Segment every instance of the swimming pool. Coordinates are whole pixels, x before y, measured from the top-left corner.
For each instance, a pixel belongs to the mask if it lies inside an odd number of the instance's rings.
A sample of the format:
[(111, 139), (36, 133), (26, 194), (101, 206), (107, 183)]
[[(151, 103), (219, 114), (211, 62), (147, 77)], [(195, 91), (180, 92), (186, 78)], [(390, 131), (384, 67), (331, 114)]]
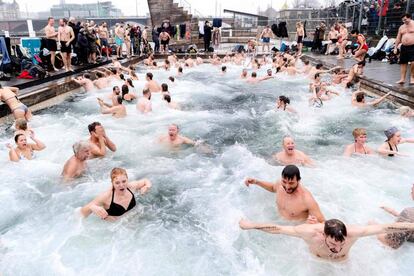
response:
[[(248, 176), (266, 180), (278, 179), (283, 168), (270, 162), (271, 154), (280, 150), (282, 137), (290, 133), (295, 137), (297, 148), (304, 151), (317, 161), (317, 168), (301, 168), (302, 182), (313, 194), (326, 218), (338, 218), (349, 224), (365, 224), (372, 219), (386, 223), (394, 220), (378, 207), (385, 204), (399, 210), (412, 204), (409, 193), (413, 177), (412, 157), (388, 159), (379, 157), (342, 158), (344, 146), (354, 141), (351, 132), (356, 126), (368, 129), (368, 144), (375, 149), (384, 141), (383, 130), (392, 125), (399, 127), (405, 137), (414, 137), (413, 122), (401, 119), (396, 112), (384, 105), (377, 109), (358, 110), (351, 107), (349, 94), (344, 94), (326, 103), (321, 109), (308, 107), (308, 87), (306, 78), (281, 76), (252, 86), (239, 79), (241, 67), (229, 65), (227, 75), (221, 76), (219, 67), (203, 65), (192, 69), (185, 69), (185, 75), (169, 88), (173, 99), (181, 104), (182, 110), (168, 109), (157, 95), (153, 95), (153, 113), (147, 116), (136, 113), (135, 105), (127, 105), (127, 118), (117, 119), (99, 114), (96, 96), (107, 99), (110, 89), (95, 93), (81, 94), (63, 103), (40, 112), (31, 124), (40, 140), (47, 144), (47, 149), (37, 154), (36, 160), (15, 164), (7, 161), (8, 152), (4, 144), (10, 141), (13, 132), (7, 128), (0, 137), (0, 162), (2, 181), (0, 198), (0, 270), (5, 275), (90, 275), (94, 274), (141, 275), (327, 275), (407, 275), (412, 273), (413, 246), (404, 246), (396, 252), (382, 247), (374, 237), (360, 239), (351, 250), (349, 261), (333, 265), (312, 257), (300, 239), (239, 230), (238, 222), (241, 217), (289, 225), (276, 213), (274, 195), (256, 187), (246, 188), (242, 181)], [(114, 166), (126, 167), (131, 180), (147, 176), (153, 183), (153, 189), (144, 197), (137, 196), (137, 207), (115, 223), (102, 221), (94, 216), (82, 221), (75, 211), (110, 186), (109, 173)], [(72, 154), (71, 147), (76, 140), (88, 137), (87, 125), (94, 121), (102, 122), (107, 134), (118, 145), (118, 150), (105, 158), (90, 160), (87, 174), (70, 186), (61, 184), (60, 174), (64, 163)], [(179, 124), (182, 135), (206, 141), (215, 151), (210, 155), (201, 154), (191, 148), (171, 152), (157, 145), (157, 137), (166, 133), (169, 123)], [(299, 115), (276, 112), (274, 108), (276, 97), (283, 94), (289, 96)], [(161, 82), (176, 73), (155, 70), (155, 79)], [(399, 150), (414, 156), (414, 147), (403, 144)], [(144, 79), (144, 69), (139, 67), (139, 78)], [(137, 81), (137, 91), (141, 91), (144, 83)], [(264, 68), (259, 71), (259, 76), (266, 74)]]

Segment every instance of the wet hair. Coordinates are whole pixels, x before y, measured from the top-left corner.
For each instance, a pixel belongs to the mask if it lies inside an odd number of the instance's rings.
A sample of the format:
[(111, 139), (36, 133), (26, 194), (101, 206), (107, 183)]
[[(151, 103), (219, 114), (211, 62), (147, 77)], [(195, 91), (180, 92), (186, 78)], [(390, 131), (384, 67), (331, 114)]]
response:
[(172, 76), (171, 75), (168, 79), (172, 82), (176, 81), (174, 80), (176, 79)]
[(66, 24), (68, 23), (68, 20), (65, 18), (60, 19)]
[(91, 147), (90, 146), (89, 142), (85, 141), (79, 141), (74, 144), (73, 144), (72, 148), (75, 155), (82, 149), (87, 148)]
[(132, 79), (129, 78), (125, 81), (132, 87), (134, 87), (132, 80)]
[(366, 64), (365, 60), (361, 60), (363, 61), (358, 62), (357, 65), (361, 66), (365, 66)]
[(137, 77), (136, 73), (134, 72), (136, 71), (130, 71), (130, 75), (133, 77)]
[[(113, 86), (113, 89), (111, 90), (115, 91), (117, 87), (119, 90), (119, 87), (118, 86)], [(119, 92), (118, 91), (118, 93), (119, 93)]]
[(103, 78), (104, 76), (104, 74), (103, 73), (98, 71), (98, 72), (95, 73), (97, 78)]
[(82, 76), (87, 79), (91, 79), (91, 75), (88, 73), (86, 73)]
[(153, 78), (153, 74), (150, 72), (149, 71), (146, 75), (151, 81)]
[(402, 20), (402, 18), (406, 18), (411, 19), (411, 14), (407, 13), (406, 13), (402, 15), (401, 18)]
[(356, 29), (353, 29), (351, 32), (351, 34), (355, 34), (358, 35), (359, 33), (360, 32)]
[(145, 95), (151, 92), (150, 91), (147, 87), (146, 89), (143, 89), (143, 94)]
[(222, 69), (221, 67), (222, 72), (225, 72), (227, 68), (226, 66), (222, 66)]
[(283, 95), (281, 95), (280, 97), (279, 95), (279, 100), (283, 102), (285, 104), (290, 104), (290, 99), (287, 97)]
[(117, 69), (112, 67), (113, 68), (108, 69), (110, 70), (112, 74), (117, 74)]
[(353, 137), (354, 135), (355, 140), (358, 136), (365, 135), (367, 134), (366, 129), (362, 128), (355, 128), (352, 133)]
[(121, 80), (125, 80), (125, 78), (123, 74), (121, 73), (119, 76)]
[(96, 126), (101, 126), (101, 123), (99, 122), (94, 122), (88, 125), (88, 127), (89, 133), (94, 132), (96, 130)]
[(125, 95), (129, 93), (129, 89), (127, 85), (125, 84), (121, 86), (123, 87), (121, 89), (122, 93), (122, 97), (123, 99)]
[(323, 66), (324, 65), (320, 63), (315, 66), (317, 70), (318, 69), (321, 69)]
[(329, 237), (333, 238), (336, 241), (342, 242), (345, 241), (345, 237), (347, 236), (347, 230), (345, 224), (341, 221), (337, 219), (329, 219), (331, 220), (326, 220), (324, 226), (324, 234)]
[(157, 62), (155, 61), (153, 61), (152, 65), (155, 66), (157, 66)]
[(255, 78), (256, 76), (257, 78), (257, 73), (256, 72), (252, 72), (251, 75), (251, 77)]
[(24, 136), (26, 135), (21, 133), (16, 135), (15, 135), (14, 139), (17, 144), (17, 142), (20, 136)]
[(124, 175), (128, 178), (128, 176), (126, 170), (122, 168), (121, 168), (116, 167), (112, 169), (110, 175), (111, 181), (113, 181), (117, 176)]
[(167, 92), (168, 90), (168, 84), (164, 83), (161, 84), (162, 92)]
[(166, 100), (169, 104), (171, 101), (171, 96), (169, 95), (164, 95), (164, 100)]
[(23, 130), (27, 130), (27, 121), (23, 118), (19, 118), (17, 119), (16, 119), (15, 123), (15, 127), (18, 129)]
[(357, 94), (356, 97), (356, 101), (358, 102), (362, 102), (362, 101), (365, 97), (365, 96), (364, 92), (361, 92)]
[(281, 69), (281, 67), (280, 66), (276, 68), (276, 73), (278, 73)]
[(316, 79), (320, 77), (320, 75), (321, 74), (317, 73), (314, 75), (314, 79)]
[(181, 67), (182, 66), (178, 67), (178, 72), (181, 73), (183, 72), (183, 68)]
[(167, 59), (164, 61), (166, 62), (164, 63), (169, 65), (170, 63), (171, 62)]
[(304, 63), (305, 65), (309, 65), (310, 61), (309, 60), (305, 60)]
[(301, 180), (300, 172), (298, 167), (294, 165), (287, 165), (282, 171), (281, 175), (283, 176), (281, 177), (289, 180), (293, 180), (296, 176), (296, 178), (297, 181)]

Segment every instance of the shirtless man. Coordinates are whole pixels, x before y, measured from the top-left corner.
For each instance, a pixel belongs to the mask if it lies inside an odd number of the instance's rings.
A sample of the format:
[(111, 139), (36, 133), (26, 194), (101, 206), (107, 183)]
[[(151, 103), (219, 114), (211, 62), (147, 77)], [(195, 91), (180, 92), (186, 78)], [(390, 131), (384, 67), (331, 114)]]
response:
[(110, 107), (106, 104), (104, 103), (102, 99), (98, 98), (97, 99), (100, 106), (100, 110), (102, 114), (112, 114), (113, 117), (117, 118), (121, 118), (126, 117), (127, 113), (126, 112), (126, 108), (122, 103), (122, 96), (117, 96), (117, 103), (114, 105)]
[[(384, 234), (377, 235), (377, 238), (384, 244), (394, 249), (398, 249), (403, 243), (407, 241), (413, 243), (414, 243), (414, 231), (407, 231), (407, 232)], [(414, 207), (410, 207), (406, 208), (400, 212), (385, 206), (380, 207), (397, 218), (396, 222), (405, 222), (414, 223)], [(414, 183), (411, 189), (411, 197), (414, 201)]]
[(269, 76), (267, 75), (263, 77), (257, 78), (257, 74), (256, 72), (252, 72), (250, 77), (246, 79), (246, 82), (251, 83), (258, 83), (258, 82), (273, 78), (273, 76)]
[(267, 223), (255, 223), (242, 219), (239, 223), (240, 228), (244, 230), (256, 229), (273, 234), (282, 234), (303, 239), (309, 247), (309, 251), (315, 256), (330, 261), (343, 261), (347, 259), (350, 249), (359, 238), (369, 236), (386, 233), (388, 234), (405, 232), (414, 230), (414, 223), (403, 223), (381, 224), (362, 226), (347, 226), (341, 221), (337, 219), (332, 219), (328, 220), (323, 223), (313, 224), (303, 224), (295, 226), (283, 226)]
[(106, 106), (111, 107), (117, 104), (118, 100), (118, 96), (120, 96), (121, 91), (119, 87), (120, 86), (114, 86), (112, 90), (112, 93), (107, 97), (111, 99), (112, 105), (108, 105)]
[(79, 141), (73, 145), (73, 149), (74, 155), (65, 163), (62, 174), (64, 181), (68, 181), (81, 176), (86, 169), (86, 161), (90, 156), (90, 146), (89, 142), (85, 141)]
[(162, 91), (161, 90), (161, 88), (159, 84), (154, 80), (153, 79), (153, 74), (150, 72), (149, 71), (146, 75), (146, 79), (147, 83), (145, 84), (144, 89), (149, 89), (151, 93), (158, 92)]
[(164, 31), (162, 31), (159, 36), (161, 44), (161, 52), (164, 53), (168, 53), (168, 48), (169, 42), (171, 38), (171, 37), (168, 32)]
[(147, 88), (143, 90), (143, 97), (140, 97), (137, 102), (137, 110), (138, 110), (142, 113), (147, 113), (152, 111), (152, 105), (150, 100), (151, 98), (151, 93), (149, 89)]
[(288, 165), (282, 170), (281, 179), (275, 182), (271, 182), (263, 181), (252, 178), (248, 178), (244, 181), (246, 186), (255, 185), (259, 186), (268, 191), (276, 194), (276, 205), (279, 212), (282, 217), (288, 220), (301, 221), (307, 221), (307, 223), (313, 223), (324, 222), (324, 218), (317, 203), (310, 192), (300, 183), (301, 178), (299, 168), (294, 165)]
[(159, 142), (165, 144), (166, 144), (174, 148), (178, 148), (182, 145), (185, 144), (195, 146), (196, 142), (192, 140), (191, 139), (181, 135), (179, 135), (179, 129), (178, 125), (174, 124), (171, 124), (168, 129), (168, 135), (165, 135), (159, 138)]
[(122, 21), (120, 25), (119, 23), (115, 28), (115, 41), (117, 48), (116, 47), (117, 56), (120, 57), (121, 57), (122, 51), (122, 44), (124, 43), (125, 31)]
[(270, 39), (274, 37), (273, 34), (272, 30), (271, 30), (269, 25), (267, 25), (263, 30), (260, 37), (261, 37), (263, 43), (262, 46), (262, 52), (265, 52), (265, 47), (267, 48), (267, 52), (270, 52)]
[(194, 67), (194, 62), (192, 58), (190, 57), (192, 56), (186, 55), (184, 59), (185, 59), (185, 62), (184, 62), (186, 66), (190, 67)]
[(117, 151), (116, 150), (116, 146), (106, 135), (104, 127), (98, 122), (94, 122), (88, 125), (88, 129), (90, 134), (89, 143), (90, 141), (90, 148), (91, 158), (100, 157), (102, 157), (106, 155), (106, 148), (107, 148), (113, 152)]
[(32, 114), (31, 112), (26, 105), (21, 102), (17, 97), (18, 91), (19, 93), (19, 88), (15, 87), (2, 87), (0, 84), (0, 100), (6, 104), (7, 104), (13, 114), (13, 115), (15, 119), (22, 118), (26, 119), (28, 121), (32, 118)]
[(55, 57), (57, 49), (57, 45), (58, 31), (57, 33), (54, 27), (54, 19), (53, 17), (49, 17), (47, 26), (45, 27), (46, 43), (46, 47), (49, 51), (51, 56), (50, 62), (51, 60), (51, 64), (53, 67), (54, 71), (58, 71), (58, 70), (55, 66)]
[(78, 84), (82, 86), (85, 90), (87, 92), (91, 91), (94, 89), (94, 85), (90, 78), (90, 74), (86, 73), (82, 76), (83, 75), (78, 76), (72, 80), (74, 81)]
[(347, 88), (350, 88), (352, 82), (356, 80), (354, 79), (361, 77), (363, 74), (363, 70), (366, 64), (365, 61), (361, 61), (352, 66), (348, 73), (348, 77), (346, 78), (345, 83)]
[(297, 51), (298, 56), (301, 56), (302, 54), (303, 41), (304, 35), (304, 27), (302, 23), (301, 22), (297, 22), (296, 25), (296, 33), (297, 37), (298, 53)]
[(71, 53), (72, 51), (71, 46), (72, 42), (75, 38), (74, 32), (72, 28), (71, 27), (67, 25), (67, 20), (68, 19), (64, 18), (59, 20), (58, 35), (58, 41), (60, 45), (60, 50), (62, 55), (64, 66), (66, 71), (73, 71), (72, 67), (71, 66)]
[(304, 63), (304, 65), (302, 69), (302, 71), (303, 73), (308, 75), (309, 74), (311, 69), (312, 69), (312, 65), (311, 65), (309, 60), (306, 60), (302, 63)]
[(93, 83), (94, 84), (96, 88), (101, 89), (106, 88), (108, 85), (108, 81), (104, 74), (102, 72), (98, 71), (95, 72), (97, 79), (94, 80)]
[(167, 103), (168, 107), (174, 109), (178, 109), (176, 110), (180, 109), (178, 104), (176, 102), (172, 101), (171, 96), (169, 94), (165, 94), (164, 93), (163, 98)]
[(247, 69), (242, 69), (242, 72), (240, 76), (241, 79), (247, 79), (248, 72)]
[(366, 102), (365, 99), (365, 93), (361, 91), (358, 90), (358, 91), (353, 92), (352, 96), (352, 100), (351, 102), (353, 106), (361, 108), (374, 106), (377, 105), (385, 100), (387, 96), (388, 96), (392, 93), (390, 92), (381, 97), (374, 100), (370, 102)]
[(403, 25), (399, 28), (397, 36), (395, 43), (396, 47), (394, 49), (394, 53), (397, 54), (397, 46), (401, 43), (400, 53), (400, 57), (399, 62), (401, 66), (400, 71), (400, 79), (396, 84), (403, 84), (405, 81), (408, 63), (411, 62), (410, 69), (411, 74), (410, 77), (410, 85), (414, 84), (414, 26), (414, 22), (411, 18), (411, 14), (406, 13), (402, 17)]
[(109, 42), (108, 44), (109, 33), (108, 31), (106, 22), (102, 22), (99, 27), (99, 37), (101, 42), (101, 46), (106, 48), (106, 55), (109, 60)]
[(273, 159), (280, 163), (284, 165), (295, 165), (314, 166), (314, 162), (311, 158), (301, 151), (295, 149), (295, 143), (293, 138), (289, 136), (287, 136), (283, 138), (282, 143), (283, 150), (273, 155)]

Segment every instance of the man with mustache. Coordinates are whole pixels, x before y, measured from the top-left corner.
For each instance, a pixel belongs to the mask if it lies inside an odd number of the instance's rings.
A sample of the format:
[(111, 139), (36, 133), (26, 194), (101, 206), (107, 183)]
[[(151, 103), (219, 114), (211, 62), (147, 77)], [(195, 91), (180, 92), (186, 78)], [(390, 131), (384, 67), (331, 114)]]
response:
[(285, 136), (282, 141), (283, 149), (282, 151), (273, 155), (273, 159), (274, 159), (278, 162), (284, 165), (288, 165), (293, 164), (297, 165), (314, 166), (314, 164), (313, 160), (306, 155), (306, 154), (301, 151), (295, 149), (295, 143), (293, 138), (289, 136)]
[(288, 165), (282, 170), (281, 179), (274, 183), (251, 178), (247, 178), (245, 181), (246, 186), (257, 185), (270, 192), (276, 193), (276, 204), (280, 214), (284, 218), (288, 220), (302, 221), (306, 221), (309, 223), (318, 223), (325, 221), (323, 214), (321, 212), (318, 204), (308, 190), (302, 186), (300, 182), (301, 178), (299, 168), (294, 165)]

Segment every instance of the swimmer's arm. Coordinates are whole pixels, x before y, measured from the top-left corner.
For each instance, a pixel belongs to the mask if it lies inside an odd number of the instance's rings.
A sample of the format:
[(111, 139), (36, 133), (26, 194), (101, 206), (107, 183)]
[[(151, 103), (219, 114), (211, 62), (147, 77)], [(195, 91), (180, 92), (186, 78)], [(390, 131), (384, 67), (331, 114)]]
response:
[(19, 160), (20, 160), (18, 155), (16, 151), (13, 147), (10, 147), (9, 156), (10, 161), (15, 162), (19, 162)]
[(245, 180), (245, 184), (248, 186), (252, 184), (256, 185), (270, 192), (271, 192), (275, 193), (277, 189), (276, 188), (279, 183), (279, 182), (274, 183), (265, 181), (263, 181), (256, 179), (252, 178), (248, 178)]
[(111, 141), (113, 140), (109, 140), (111, 139), (105, 135), (106, 146), (113, 152), (115, 152), (117, 148), (116, 149), (116, 145)]
[(103, 208), (105, 200), (107, 199), (107, 193), (105, 192), (98, 196), (93, 200), (89, 203), (81, 208), (80, 212), (84, 218), (88, 217), (91, 213), (95, 213), (99, 218), (105, 219), (108, 215), (108, 214), (104, 208)]
[(390, 92), (385, 95), (381, 97), (370, 102), (366, 103), (366, 105), (371, 106), (376, 105), (380, 103), (385, 100), (386, 97), (392, 93)]
[(399, 152), (391, 150), (389, 150), (389, 148), (388, 144), (384, 144), (380, 146), (377, 151), (379, 154), (388, 155), (388, 154), (401, 155), (403, 155), (399, 153)]
[(401, 143), (414, 143), (414, 138), (402, 138), (400, 142)]
[(389, 207), (385, 206), (381, 206), (381, 208), (390, 214), (397, 217), (401, 214), (399, 212)]
[(323, 223), (325, 220), (325, 219), (323, 215), (317, 202), (316, 201), (313, 197), (311, 193), (309, 193), (306, 197), (306, 203), (308, 208), (308, 212), (310, 216), (312, 216), (316, 217), (316, 218), (319, 223)]
[(4, 87), (10, 90), (17, 95), (18, 95), (19, 91), (19, 88), (15, 87)]
[(136, 181), (129, 182), (128, 186), (135, 191), (139, 191), (141, 194), (145, 194), (152, 186), (152, 184), (150, 180), (146, 178), (141, 179)]
[(97, 146), (94, 144), (90, 147), (91, 152), (94, 156), (101, 157), (105, 156), (106, 152), (106, 148), (105, 141), (103, 137), (100, 137), (98, 141), (99, 141), (99, 146)]
[(46, 148), (45, 144), (33, 136), (31, 136), (31, 138), (35, 143), (36, 144), (31, 144), (30, 146), (33, 150), (40, 151)]
[(239, 221), (239, 225), (241, 229), (246, 230), (254, 230), (252, 229), (258, 230), (272, 234), (281, 234), (302, 238), (309, 236), (309, 227), (303, 226), (305, 225), (291, 226), (285, 226), (267, 223), (257, 223), (249, 221), (243, 219)]
[(351, 157), (353, 152), (353, 150), (352, 146), (348, 146), (350, 145), (346, 146), (345, 150), (343, 154), (343, 156), (347, 157)]
[(385, 233), (392, 233), (408, 231), (414, 231), (414, 223), (392, 223), (388, 224), (381, 224), (362, 226), (353, 226), (351, 229), (350, 234), (355, 237), (362, 237), (380, 234)]
[(303, 153), (304, 157), (304, 162), (303, 162), (305, 166), (314, 167), (315, 167), (315, 163), (308, 155), (304, 154)]
[(181, 137), (183, 138), (183, 142), (186, 144), (194, 146), (196, 145), (196, 142), (191, 139), (187, 137)]

